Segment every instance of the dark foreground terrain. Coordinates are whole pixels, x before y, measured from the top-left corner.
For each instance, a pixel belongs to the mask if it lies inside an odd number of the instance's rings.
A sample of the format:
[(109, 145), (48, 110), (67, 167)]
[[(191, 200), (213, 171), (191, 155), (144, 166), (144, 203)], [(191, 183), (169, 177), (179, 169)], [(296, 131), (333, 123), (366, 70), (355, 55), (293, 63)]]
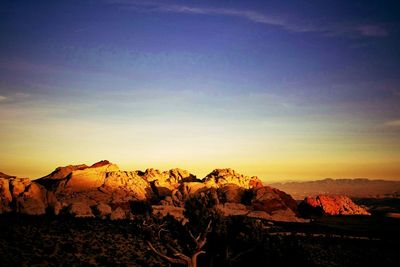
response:
[[(198, 256), (198, 266), (398, 266), (400, 258), (399, 252), (400, 242), (400, 220), (389, 218), (367, 217), (332, 217), (317, 219), (308, 224), (285, 223), (275, 224), (258, 220), (251, 220), (239, 217), (231, 218), (218, 217), (213, 214), (212, 226), (207, 235), (207, 242), (203, 250), (207, 252)], [(0, 266), (158, 266), (172, 266), (149, 249), (148, 241), (161, 253), (173, 257), (177, 250), (188, 255), (196, 248), (188, 235), (201, 232), (207, 219), (193, 218), (186, 227), (169, 217), (162, 219), (145, 216), (139, 217), (134, 221), (115, 221), (95, 219), (80, 219), (65, 217), (29, 217), (13, 215), (1, 215), (0, 220)]]

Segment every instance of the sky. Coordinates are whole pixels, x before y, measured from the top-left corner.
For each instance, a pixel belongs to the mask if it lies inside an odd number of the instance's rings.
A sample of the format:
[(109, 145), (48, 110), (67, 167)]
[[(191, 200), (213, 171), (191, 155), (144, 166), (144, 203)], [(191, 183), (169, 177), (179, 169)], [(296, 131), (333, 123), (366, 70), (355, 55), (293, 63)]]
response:
[(115, 162), (124, 170), (185, 168), (201, 178), (214, 169), (229, 167), (250, 176), (257, 175), (265, 182), (319, 179), (327, 177), (340, 178), (371, 178), (400, 179), (400, 4), (395, 1), (168, 1), (139, 0), (20, 1), (2, 0), (0, 8), (0, 171), (22, 177), (38, 178), (51, 172), (55, 167), (83, 163), (90, 164), (105, 159)]

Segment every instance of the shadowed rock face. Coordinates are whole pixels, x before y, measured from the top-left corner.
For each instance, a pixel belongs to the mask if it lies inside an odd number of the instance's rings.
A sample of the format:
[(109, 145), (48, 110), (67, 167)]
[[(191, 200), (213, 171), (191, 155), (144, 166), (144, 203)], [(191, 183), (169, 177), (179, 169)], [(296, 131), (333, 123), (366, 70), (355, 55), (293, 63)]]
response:
[(289, 195), (277, 189), (268, 186), (264, 186), (266, 187), (258, 188), (255, 192), (255, 196), (252, 200), (252, 204), (256, 210), (264, 211), (271, 214), (279, 210), (289, 210), (298, 216), (297, 205), (295, 200)]
[(11, 211), (10, 204), (12, 200), (12, 197), (9, 185), (9, 180), (4, 178), (0, 178), (0, 214), (2, 213), (9, 212)]
[(363, 207), (359, 206), (352, 201), (349, 197), (341, 195), (320, 195), (313, 197), (307, 197), (300, 203), (299, 208), (302, 214), (306, 216), (313, 215), (319, 215), (323, 214), (330, 215), (371, 215)]
[(84, 165), (71, 165), (58, 168), (48, 175), (34, 181), (18, 178), (0, 178), (0, 212), (14, 211), (29, 214), (43, 214), (48, 210), (52, 210), (56, 215), (62, 211), (78, 217), (95, 216), (114, 219), (125, 218), (129, 212), (126, 203), (133, 200), (150, 200), (157, 205), (161, 215), (170, 210), (174, 210), (174, 214), (183, 211), (185, 201), (192, 197), (198, 197), (205, 198), (212, 202), (228, 216), (233, 215), (245, 215), (267, 219), (289, 221), (298, 221), (296, 202), (287, 194), (279, 190), (269, 187), (264, 187), (258, 178), (246, 176), (237, 173), (231, 169), (216, 169), (202, 180), (197, 179), (196, 176), (185, 170), (179, 169), (172, 169), (164, 172), (154, 169), (148, 169), (144, 171), (121, 171), (118, 166), (107, 161), (101, 161), (90, 166)]
[(13, 210), (20, 213), (24, 214), (33, 215), (40, 215), (45, 213), (48, 205), (47, 196), (47, 190), (42, 186), (34, 182), (27, 178), (0, 178), (0, 213), (9, 212)]

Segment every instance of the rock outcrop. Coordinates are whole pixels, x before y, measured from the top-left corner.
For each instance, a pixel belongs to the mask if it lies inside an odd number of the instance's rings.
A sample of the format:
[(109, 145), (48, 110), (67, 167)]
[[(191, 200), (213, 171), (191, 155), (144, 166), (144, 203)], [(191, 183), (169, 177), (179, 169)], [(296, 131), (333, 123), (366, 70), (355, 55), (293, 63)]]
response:
[(68, 166), (56, 169), (53, 173), (35, 181), (46, 186), (48, 190), (53, 191), (57, 199), (65, 205), (71, 204), (75, 202), (85, 202), (89, 206), (95, 205), (100, 202), (107, 203), (118, 203), (127, 202), (133, 199), (146, 199), (150, 187), (148, 182), (141, 177), (137, 172), (132, 172), (120, 171), (118, 166), (107, 161), (101, 161), (89, 167), (85, 165)]
[(12, 195), (10, 190), (10, 186), (9, 179), (4, 178), (0, 178), (0, 214), (3, 213), (9, 212), (11, 211), (10, 204), (12, 201)]
[(47, 195), (46, 189), (42, 186), (36, 183), (30, 183), (20, 195), (16, 199), (16, 211), (22, 214), (33, 215), (41, 215), (46, 213), (46, 209), (48, 205), (47, 200)]
[(46, 189), (42, 186), (34, 182), (27, 178), (12, 178), (14, 176), (9, 176), (10, 178), (0, 178), (0, 213), (15, 211), (23, 214), (34, 215), (41, 215), (46, 213), (46, 209), (48, 205), (47, 197), (47, 193)]
[(122, 171), (114, 164), (107, 161), (101, 161), (90, 166), (86, 165), (70, 165), (58, 168), (48, 175), (34, 181), (24, 178), (17, 178), (7, 175), (0, 179), (0, 213), (13, 211), (33, 215), (39, 215), (48, 212), (55, 214), (69, 214), (76, 217), (90, 217), (109, 218), (114, 220), (132, 217), (129, 202), (142, 200), (151, 201), (154, 209), (153, 213), (162, 216), (169, 214), (182, 219), (185, 202), (192, 197), (205, 199), (228, 216), (240, 215), (263, 218), (269, 220), (298, 221), (297, 203), (287, 194), (279, 190), (263, 185), (260, 179), (240, 174), (231, 169), (216, 169), (201, 180), (186, 170), (178, 169), (172, 169), (168, 171), (161, 171), (154, 169), (148, 169), (144, 171)]
[(342, 195), (318, 195), (314, 197), (306, 197), (299, 205), (299, 210), (303, 216), (322, 215), (371, 215), (368, 211), (362, 207), (354, 203), (349, 197)]
[(224, 169), (216, 169), (206, 176), (203, 181), (207, 186), (214, 187), (219, 187), (225, 184), (234, 184), (246, 189), (253, 188), (262, 187), (262, 183), (260, 179), (254, 176), (252, 177), (242, 175), (237, 173), (233, 170), (229, 168)]
[(256, 210), (264, 211), (270, 214), (272, 214), (277, 211), (283, 210), (287, 210), (292, 212), (296, 215), (298, 215), (297, 208), (297, 204), (295, 200), (289, 195), (277, 189), (266, 186), (255, 190), (255, 194), (251, 201), (251, 203)]

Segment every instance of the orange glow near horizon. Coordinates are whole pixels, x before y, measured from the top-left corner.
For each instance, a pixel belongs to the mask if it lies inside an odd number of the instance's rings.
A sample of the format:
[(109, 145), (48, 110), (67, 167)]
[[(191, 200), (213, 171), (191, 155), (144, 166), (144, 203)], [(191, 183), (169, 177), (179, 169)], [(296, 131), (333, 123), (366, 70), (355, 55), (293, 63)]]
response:
[(230, 168), (249, 176), (257, 176), (266, 183), (293, 180), (307, 180), (327, 178), (365, 178), (398, 179), (400, 175), (400, 161), (395, 159), (399, 149), (390, 140), (358, 136), (340, 140), (337, 135), (320, 137), (314, 134), (285, 134), (296, 131), (292, 125), (280, 125), (281, 133), (271, 131), (278, 128), (273, 125), (231, 125), (220, 121), (211, 125), (203, 121), (190, 122), (189, 120), (174, 124), (160, 121), (156, 123), (143, 123), (141, 128), (134, 123), (130, 126), (112, 123), (90, 123), (66, 120), (61, 122), (49, 121), (18, 123), (8, 123), (8, 130), (0, 133), (2, 144), (0, 160), (0, 171), (21, 177), (38, 178), (48, 174), (57, 167), (72, 164), (91, 164), (105, 158), (116, 164), (123, 170), (144, 170), (149, 167), (164, 170), (178, 167), (186, 169), (201, 178), (216, 168)]

